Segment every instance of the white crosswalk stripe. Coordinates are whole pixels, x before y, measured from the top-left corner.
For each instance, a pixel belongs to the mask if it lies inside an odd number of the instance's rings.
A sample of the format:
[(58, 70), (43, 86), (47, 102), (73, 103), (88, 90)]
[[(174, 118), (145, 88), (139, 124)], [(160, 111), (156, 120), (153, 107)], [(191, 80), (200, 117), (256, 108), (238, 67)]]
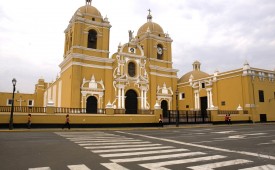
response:
[(265, 165), (253, 167), (241, 169), (238, 170), (275, 170), (275, 165), (273, 165), (267, 164), (269, 165)]
[(90, 150), (97, 149), (105, 149), (120, 148), (131, 148), (140, 147), (155, 146), (159, 146), (162, 144), (143, 144), (139, 145), (119, 145), (103, 146), (88, 147), (90, 146), (86, 147), (83, 148), (87, 149), (92, 149)]
[(86, 165), (82, 164), (80, 165), (68, 165), (67, 167), (71, 170), (90, 170)]
[[(242, 159), (229, 160), (228, 156), (218, 155), (209, 155), (208, 153), (192, 151), (184, 148), (176, 148), (173, 146), (169, 146), (138, 139), (102, 132), (85, 132), (79, 133), (61, 132), (57, 134), (95, 153), (104, 158), (108, 158), (112, 163), (100, 163), (101, 165), (110, 170), (130, 170), (126, 167), (122, 166), (122, 163), (132, 163), (136, 162), (135, 164), (147, 169), (154, 170), (170, 170), (165, 166), (171, 166), (175, 165), (188, 164), (187, 168), (195, 170), (212, 170), (216, 168), (228, 167), (245, 164), (245, 166), (251, 165), (254, 161)], [(242, 170), (275, 170), (275, 165), (268, 164), (266, 165), (257, 166), (241, 169)], [(68, 168), (72, 170), (89, 170), (89, 168), (83, 164), (81, 165), (69, 165)], [(49, 168), (47, 169), (28, 169), (31, 170), (50, 170), (49, 166), (40, 168)], [(196, 166), (189, 166), (193, 163)], [(225, 157), (227, 160), (224, 160)]]
[(90, 143), (92, 142), (85, 143), (78, 144), (81, 146), (90, 146), (88, 145), (96, 146), (100, 146), (113, 145), (117, 145), (132, 144), (148, 144), (152, 142), (148, 142), (146, 141), (144, 142), (120, 142), (106, 143)]
[(135, 152), (122, 153), (108, 154), (102, 154), (99, 156), (104, 157), (120, 157), (127, 156), (142, 155), (152, 154), (167, 153), (175, 152), (188, 151), (187, 149), (170, 149), (168, 150), (163, 150), (151, 151)]
[(112, 170), (130, 170), (118, 164), (114, 163), (101, 163), (101, 165), (105, 166), (107, 169)]
[(118, 163), (133, 162), (141, 161), (156, 160), (161, 159), (178, 158), (190, 156), (204, 155), (207, 153), (199, 152), (189, 152), (187, 153), (172, 154), (162, 155), (155, 156), (139, 157), (132, 158), (118, 159), (111, 159), (112, 162)]
[(213, 170), (214, 168), (218, 168), (227, 166), (234, 165), (242, 164), (252, 162), (252, 161), (241, 159), (235, 159), (237, 160), (232, 160), (219, 162), (207, 164), (197, 166), (187, 167), (187, 168), (195, 170)]
[(120, 149), (104, 150), (97, 150), (91, 151), (95, 153), (99, 153), (114, 152), (118, 152), (133, 151), (147, 150), (151, 150), (164, 149), (175, 148), (171, 146), (160, 146), (158, 147), (150, 147), (134, 148)]
[(139, 165), (141, 166), (148, 169), (153, 170), (169, 170), (163, 166), (174, 165), (188, 163), (190, 163), (202, 161), (213, 160), (217, 159), (226, 158), (226, 156), (219, 155), (215, 155), (213, 156), (208, 156), (195, 158), (185, 159), (177, 160), (167, 161), (151, 163), (141, 164)]
[(35, 168), (30, 168), (27, 170), (51, 170), (51, 168), (49, 167), (39, 167)]

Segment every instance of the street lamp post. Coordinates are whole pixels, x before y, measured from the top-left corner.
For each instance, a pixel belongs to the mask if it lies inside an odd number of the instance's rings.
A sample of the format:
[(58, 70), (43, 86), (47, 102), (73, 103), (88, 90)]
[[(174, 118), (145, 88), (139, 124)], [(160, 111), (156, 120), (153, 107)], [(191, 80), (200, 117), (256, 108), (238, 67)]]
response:
[(13, 118), (14, 104), (14, 97), (16, 82), (17, 82), (15, 78), (12, 79), (13, 89), (12, 104), (10, 118), (9, 125), (9, 129), (12, 130), (13, 128)]
[(176, 117), (177, 115), (176, 120), (176, 127), (180, 126), (179, 125), (179, 110), (178, 106), (179, 108), (178, 103), (178, 95), (179, 93), (177, 88), (176, 93)]

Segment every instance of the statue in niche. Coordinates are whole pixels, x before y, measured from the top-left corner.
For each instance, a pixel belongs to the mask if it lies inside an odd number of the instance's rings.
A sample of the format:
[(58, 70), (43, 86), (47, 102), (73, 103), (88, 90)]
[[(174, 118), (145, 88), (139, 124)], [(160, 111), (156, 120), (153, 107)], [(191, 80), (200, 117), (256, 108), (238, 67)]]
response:
[(128, 31), (129, 35), (129, 43), (133, 38), (133, 33), (135, 32), (130, 30)]

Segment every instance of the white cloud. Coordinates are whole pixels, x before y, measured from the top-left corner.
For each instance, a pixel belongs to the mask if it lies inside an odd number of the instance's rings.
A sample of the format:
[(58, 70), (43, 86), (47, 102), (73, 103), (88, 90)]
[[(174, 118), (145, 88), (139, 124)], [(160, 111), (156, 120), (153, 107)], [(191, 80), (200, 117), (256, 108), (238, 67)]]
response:
[[(132, 1), (118, 0), (114, 1), (108, 0), (93, 0), (92, 4), (99, 10), (104, 17), (107, 15), (112, 26), (110, 39), (111, 39), (110, 49), (112, 54), (116, 51), (118, 44), (127, 42), (128, 38), (128, 30), (134, 30), (136, 35), (139, 27), (145, 23), (149, 7), (152, 11), (153, 21), (161, 25), (165, 32), (168, 32), (173, 40), (173, 56), (174, 68), (179, 69), (178, 77), (181, 77), (184, 73), (191, 71), (193, 60), (199, 60), (202, 64), (202, 70), (212, 74), (214, 70), (225, 71), (242, 67), (244, 60), (248, 60), (251, 66), (271, 70), (275, 68), (275, 2), (268, 0), (234, 0), (230, 1), (222, 0), (191, 0), (193, 1), (184, 0), (180, 1), (176, 0), (130, 0)], [(12, 91), (11, 79), (14, 77), (18, 79), (18, 83), (17, 88), (22, 92), (33, 92), (36, 81), (42, 76), (48, 81), (54, 80), (59, 71), (59, 64), (63, 58), (64, 36), (64, 31), (68, 24), (71, 17), (80, 6), (84, 5), (84, 1), (49, 0), (45, 1), (30, 0), (26, 1), (12, 1), (0, 0), (0, 91)]]

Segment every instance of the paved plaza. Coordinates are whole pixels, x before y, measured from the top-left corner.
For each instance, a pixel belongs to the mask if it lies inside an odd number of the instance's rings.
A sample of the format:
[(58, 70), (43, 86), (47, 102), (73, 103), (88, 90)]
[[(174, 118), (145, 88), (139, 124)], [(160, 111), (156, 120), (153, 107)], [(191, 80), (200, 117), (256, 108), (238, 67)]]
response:
[(244, 170), (271, 170), (275, 169), (275, 124), (252, 124), (250, 125), (241, 125), (219, 126), (211, 125), (198, 127), (194, 126), (174, 128), (170, 127), (166, 128), (120, 129), (88, 129), (82, 130), (78, 129), (66, 130), (37, 130), (4, 132), (0, 132), (0, 148), (1, 170), (19, 169), (32, 170), (102, 170), (143, 170), (147, 169), (154, 170), (177, 170), (188, 169), (199, 170), (214, 169), (233, 170), (237, 169)]

